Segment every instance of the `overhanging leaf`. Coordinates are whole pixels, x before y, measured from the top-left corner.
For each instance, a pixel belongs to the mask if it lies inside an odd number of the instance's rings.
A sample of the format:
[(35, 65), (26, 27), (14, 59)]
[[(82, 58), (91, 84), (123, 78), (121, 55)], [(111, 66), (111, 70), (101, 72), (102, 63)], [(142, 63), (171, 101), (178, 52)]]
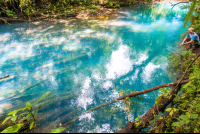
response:
[(37, 114), (39, 109), (38, 109), (35, 114), (34, 117), (35, 119), (37, 116)]
[(171, 110), (169, 114), (172, 118), (172, 116), (174, 112), (173, 110), (172, 111)]
[(11, 111), (6, 115), (11, 115), (16, 116), (14, 115), (18, 113), (16, 112), (23, 111), (25, 110), (25, 108), (20, 108), (20, 109), (12, 111)]
[(35, 122), (33, 122), (35, 121), (31, 122), (30, 127), (31, 130), (33, 126)]
[(65, 130), (65, 127), (58, 127), (60, 128), (52, 129), (53, 130), (49, 133), (59, 133)]
[(198, 116), (198, 114), (191, 114), (191, 118), (196, 119)]
[(2, 123), (2, 125), (8, 120), (13, 116), (10, 116), (6, 118)]
[(49, 95), (51, 92), (48, 92), (37, 101), (33, 104), (33, 105), (37, 103)]
[(23, 127), (24, 124), (17, 124), (12, 126), (11, 126), (3, 130), (1, 133), (14, 133), (18, 131), (21, 127)]
[(176, 122), (172, 123), (172, 126), (180, 126), (180, 123), (179, 122)]
[(184, 24), (184, 28), (186, 25), (190, 20), (192, 16), (193, 12), (194, 11), (197, 0), (193, 0), (193, 1), (189, 10), (184, 19), (185, 20)]
[(168, 109), (164, 110), (168, 112), (172, 110), (172, 108), (167, 108)]
[(13, 121), (17, 121), (16, 120), (18, 116), (14, 116), (10, 119)]
[(187, 118), (187, 116), (185, 115), (180, 115), (179, 118), (183, 120), (186, 120)]
[(93, 132), (93, 133), (97, 133), (97, 130), (96, 130), (94, 131)]
[(26, 104), (26, 109), (31, 110), (32, 105), (29, 100)]
[(25, 117), (22, 119), (25, 120), (30, 117), (31, 113), (30, 113)]

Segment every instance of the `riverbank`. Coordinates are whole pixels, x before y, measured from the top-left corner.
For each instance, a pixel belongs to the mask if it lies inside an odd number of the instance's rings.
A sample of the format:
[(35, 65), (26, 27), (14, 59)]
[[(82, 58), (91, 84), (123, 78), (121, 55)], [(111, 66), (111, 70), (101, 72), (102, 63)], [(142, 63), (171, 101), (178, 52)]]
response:
[[(6, 23), (21, 22), (31, 22), (44, 20), (61, 19), (74, 18), (83, 19), (87, 19), (104, 18), (110, 16), (114, 11), (119, 9), (119, 7), (115, 6), (108, 8), (110, 7), (105, 5), (107, 4), (98, 4), (100, 5), (81, 6), (71, 6), (70, 8), (63, 12), (64, 11), (47, 10), (48, 9), (42, 10), (44, 9), (39, 9), (30, 15), (28, 15), (28, 16), (21, 13), (10, 15), (12, 16), (2, 17), (0, 15), (0, 24)], [(125, 3), (121, 3), (120, 7), (126, 7), (135, 6), (143, 4), (148, 4), (148, 2), (141, 2), (140, 0), (136, 0), (134, 3), (130, 4)], [(170, 0), (154, 0), (152, 4), (157, 4), (168, 1), (170, 2)], [(178, 2), (184, 0), (174, 0)]]

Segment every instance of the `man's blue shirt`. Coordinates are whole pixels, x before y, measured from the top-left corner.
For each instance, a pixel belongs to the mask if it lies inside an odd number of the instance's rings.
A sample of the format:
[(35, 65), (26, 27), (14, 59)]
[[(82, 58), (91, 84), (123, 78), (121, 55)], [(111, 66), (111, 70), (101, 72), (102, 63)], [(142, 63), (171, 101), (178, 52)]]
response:
[(192, 35), (188, 33), (186, 36), (186, 37), (190, 37), (191, 39), (195, 41), (195, 40), (199, 42), (199, 38), (197, 34), (194, 32), (194, 34)]

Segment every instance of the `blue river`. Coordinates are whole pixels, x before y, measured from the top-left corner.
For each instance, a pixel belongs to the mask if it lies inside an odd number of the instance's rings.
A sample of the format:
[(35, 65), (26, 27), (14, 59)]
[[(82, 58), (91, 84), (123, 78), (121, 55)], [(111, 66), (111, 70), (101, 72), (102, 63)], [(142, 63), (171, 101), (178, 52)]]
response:
[(121, 92), (125, 94), (135, 91), (139, 91), (170, 82), (176, 81), (175, 76), (171, 78), (170, 72), (167, 71), (168, 57), (171, 52), (178, 52), (180, 48), (180, 44), (182, 40), (180, 36), (187, 31), (188, 25), (184, 28), (184, 18), (188, 10), (180, 8), (182, 4), (178, 5), (173, 8), (169, 2), (165, 2), (158, 5), (135, 6), (128, 8), (122, 8), (115, 10), (113, 14), (107, 17), (96, 19), (75, 19), (69, 18), (64, 20), (56, 19), (52, 19), (48, 21), (38, 21), (26, 23), (22, 23), (0, 24), (0, 78), (10, 74), (8, 78), (0, 80), (0, 115), (5, 115), (11, 110), (15, 110), (25, 106), (26, 102), (30, 101), (33, 102), (37, 100), (47, 92), (51, 91), (50, 95), (35, 105), (34, 110), (40, 105), (44, 105), (39, 111), (37, 117), (37, 132), (50, 132), (53, 128), (57, 128), (60, 123), (64, 124), (79, 116), (78, 120), (70, 126), (66, 128), (65, 132), (74, 133), (92, 132), (103, 133), (112, 133), (122, 129), (127, 124), (128, 120), (133, 121), (139, 116), (140, 117), (154, 105), (155, 99), (160, 93), (156, 91), (139, 96), (144, 99), (133, 98), (130, 107), (130, 112), (127, 113), (126, 107), (123, 101), (119, 101), (86, 114), (82, 115), (86, 111), (94, 107), (119, 97)]

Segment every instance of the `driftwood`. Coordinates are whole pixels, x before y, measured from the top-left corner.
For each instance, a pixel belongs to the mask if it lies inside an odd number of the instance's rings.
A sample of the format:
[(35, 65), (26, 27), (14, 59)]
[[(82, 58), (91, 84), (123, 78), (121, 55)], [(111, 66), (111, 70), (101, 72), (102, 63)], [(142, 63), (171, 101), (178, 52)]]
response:
[[(147, 127), (149, 124), (150, 126), (150, 121), (154, 119), (155, 117), (159, 112), (160, 111), (164, 112), (164, 110), (168, 105), (169, 104), (173, 101), (173, 99), (178, 92), (178, 90), (179, 90), (181, 86), (181, 82), (186, 74), (189, 68), (200, 55), (200, 52), (196, 57), (189, 65), (186, 69), (184, 74), (182, 78), (179, 80), (177, 85), (172, 88), (172, 92), (164, 98), (162, 96), (159, 104), (154, 104), (154, 106), (148, 110), (145, 114), (143, 114), (140, 121), (134, 122), (130, 122), (130, 120), (127, 124), (122, 130), (118, 131), (118, 133), (138, 133), (143, 129)], [(135, 123), (138, 123), (137, 127), (136, 127)]]
[(8, 77), (10, 76), (8, 74), (7, 76), (1, 77), (0, 76), (0, 80), (3, 79), (7, 78)]

